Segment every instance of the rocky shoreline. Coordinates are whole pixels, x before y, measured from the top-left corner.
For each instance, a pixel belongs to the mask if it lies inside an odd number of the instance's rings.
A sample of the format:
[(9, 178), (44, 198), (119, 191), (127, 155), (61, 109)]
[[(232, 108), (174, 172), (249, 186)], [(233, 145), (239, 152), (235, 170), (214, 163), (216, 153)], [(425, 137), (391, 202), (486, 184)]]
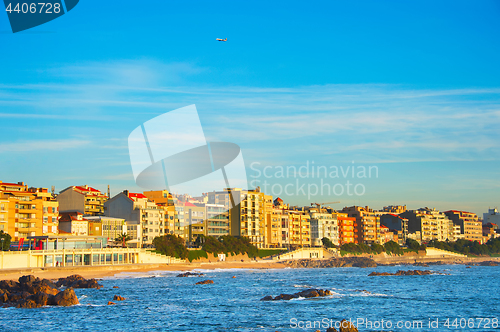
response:
[(61, 278), (56, 282), (46, 279), (41, 279), (31, 275), (27, 275), (19, 278), (18, 282), (11, 280), (0, 280), (0, 305), (4, 307), (29, 308), (37, 308), (49, 305), (60, 306), (69, 306), (79, 304), (78, 299), (73, 288), (94, 288), (98, 289), (102, 287), (95, 279), (86, 279), (78, 275), (72, 275), (66, 278)]

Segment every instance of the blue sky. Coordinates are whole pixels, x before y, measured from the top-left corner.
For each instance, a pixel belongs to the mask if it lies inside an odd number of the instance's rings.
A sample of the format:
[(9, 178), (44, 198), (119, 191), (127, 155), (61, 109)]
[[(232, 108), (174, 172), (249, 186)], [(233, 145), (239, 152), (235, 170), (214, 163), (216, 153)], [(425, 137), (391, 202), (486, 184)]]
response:
[[(303, 166), (307, 161), (326, 166), (375, 165), (379, 170), (378, 178), (355, 180), (367, 187), (364, 196), (331, 195), (309, 198), (299, 195), (280, 195), (293, 204), (341, 200), (341, 205), (362, 204), (378, 208), (390, 204), (406, 204), (411, 208), (426, 206), (442, 209), (463, 209), (482, 214), (487, 208), (500, 205), (500, 64), (500, 3), (496, 1), (446, 1), (318, 2), (313, 5), (302, 2), (236, 2), (122, 1), (119, 6), (112, 2), (85, 0), (63, 17), (27, 31), (12, 35), (6, 13), (0, 13), (0, 121), (2, 125), (0, 144), (0, 179), (9, 182), (25, 181), (30, 185), (61, 189), (71, 185), (89, 184), (104, 191), (109, 183), (114, 194), (126, 188), (136, 190), (128, 156), (127, 137), (134, 128), (159, 114), (191, 104), (196, 104), (206, 135), (210, 140), (234, 142), (240, 145), (251, 177), (250, 163), (259, 163), (257, 167)], [(283, 185), (296, 180), (272, 178), (271, 183)], [(227, 38), (227, 43), (216, 42), (214, 38)]]

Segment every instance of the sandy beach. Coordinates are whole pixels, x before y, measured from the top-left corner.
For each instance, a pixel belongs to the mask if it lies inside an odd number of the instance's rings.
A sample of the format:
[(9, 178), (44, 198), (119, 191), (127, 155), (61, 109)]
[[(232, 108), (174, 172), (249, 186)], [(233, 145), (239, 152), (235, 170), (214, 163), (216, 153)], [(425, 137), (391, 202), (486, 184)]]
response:
[[(237, 261), (215, 262), (197, 262), (181, 264), (147, 264), (125, 265), (103, 266), (58, 267), (23, 269), (6, 269), (0, 270), (0, 280), (15, 280), (24, 275), (34, 275), (39, 278), (56, 279), (74, 274), (78, 274), (86, 278), (100, 278), (111, 277), (121, 273), (144, 273), (152, 271), (179, 271), (229, 269), (279, 269), (287, 267), (286, 261), (254, 260), (241, 262)], [(449, 257), (443, 258), (437, 257), (417, 257), (416, 263), (465, 264), (478, 263), (484, 261), (495, 261), (500, 262), (500, 258), (496, 257), (459, 258)], [(415, 262), (415, 257), (404, 257), (400, 256), (383, 258), (375, 256), (373, 258), (376, 263), (382, 265), (413, 265)]]
[(35, 275), (36, 277), (48, 279), (56, 279), (74, 274), (78, 274), (86, 278), (99, 278), (110, 277), (120, 273), (134, 272), (136, 273), (154, 271), (179, 271), (229, 269), (272, 269), (285, 268), (286, 266), (281, 262), (262, 260), (256, 261), (247, 261), (241, 262), (237, 261), (219, 262), (207, 263), (209, 262), (197, 262), (182, 264), (173, 264), (169, 265), (161, 264), (148, 264), (126, 265), (104, 266), (59, 267), (49, 268), (17, 269), (13, 270), (7, 269), (0, 270), (0, 280), (15, 280), (24, 275)]

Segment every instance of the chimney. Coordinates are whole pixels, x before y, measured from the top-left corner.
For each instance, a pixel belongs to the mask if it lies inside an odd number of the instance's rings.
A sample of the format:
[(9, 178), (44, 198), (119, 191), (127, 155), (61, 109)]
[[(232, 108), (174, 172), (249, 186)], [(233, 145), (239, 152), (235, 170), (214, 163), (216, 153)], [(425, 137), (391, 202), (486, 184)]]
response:
[(123, 193), (124, 194), (128, 197), (129, 197), (129, 191), (128, 190), (124, 190)]
[(110, 199), (110, 185), (108, 185), (108, 199)]
[(18, 185), (24, 186), (25, 185), (24, 182), (18, 182)]

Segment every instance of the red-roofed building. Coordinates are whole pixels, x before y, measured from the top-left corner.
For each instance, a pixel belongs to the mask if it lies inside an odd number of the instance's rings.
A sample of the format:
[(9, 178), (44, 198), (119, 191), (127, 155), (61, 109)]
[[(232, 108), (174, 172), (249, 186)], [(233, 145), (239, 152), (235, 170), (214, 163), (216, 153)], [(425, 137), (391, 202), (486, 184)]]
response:
[(60, 212), (69, 212), (76, 211), (88, 216), (98, 216), (104, 214), (104, 203), (108, 200), (108, 196), (102, 193), (98, 190), (87, 185), (81, 186), (72, 186), (65, 189), (57, 196), (57, 200), (59, 203)]
[(160, 206), (141, 193), (132, 193), (125, 189), (123, 192), (118, 194), (107, 201), (104, 205), (104, 209), (106, 217), (119, 218), (124, 219), (127, 229), (127, 233), (133, 232), (133, 238), (137, 237), (139, 247), (144, 245), (148, 246), (152, 245), (152, 241), (156, 237), (169, 234), (167, 219), (167, 214), (163, 206)]

